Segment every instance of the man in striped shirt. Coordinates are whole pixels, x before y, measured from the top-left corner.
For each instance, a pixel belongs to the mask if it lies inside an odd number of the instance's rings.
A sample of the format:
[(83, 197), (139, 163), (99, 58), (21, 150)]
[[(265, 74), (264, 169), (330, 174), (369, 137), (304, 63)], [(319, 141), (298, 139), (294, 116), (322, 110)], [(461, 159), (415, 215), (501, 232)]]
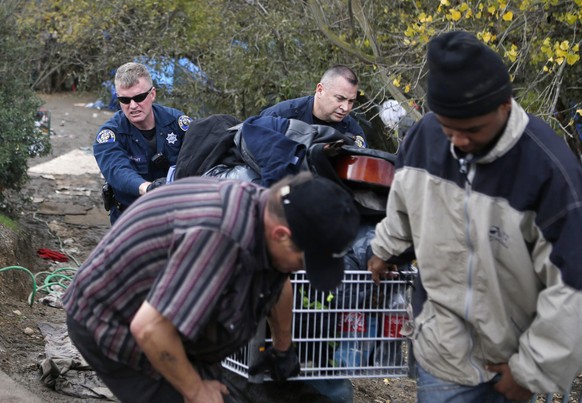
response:
[(328, 180), (303, 173), (282, 180), (268, 189), (246, 182), (195, 177), (180, 180), (147, 194), (131, 206), (106, 235), (79, 270), (63, 298), (70, 337), (84, 357), (114, 394), (123, 402), (228, 402), (228, 389), (220, 381), (220, 361), (246, 344), (254, 334), (261, 319), (267, 316), (273, 338), (272, 357), (280, 356), (293, 364), (279, 375), (281, 379), (298, 374), (299, 367), (291, 345), (291, 287), (287, 273), (305, 268), (311, 284), (321, 290), (331, 290), (339, 284), (343, 275), (343, 255), (357, 234), (359, 216), (351, 196), (338, 185)]

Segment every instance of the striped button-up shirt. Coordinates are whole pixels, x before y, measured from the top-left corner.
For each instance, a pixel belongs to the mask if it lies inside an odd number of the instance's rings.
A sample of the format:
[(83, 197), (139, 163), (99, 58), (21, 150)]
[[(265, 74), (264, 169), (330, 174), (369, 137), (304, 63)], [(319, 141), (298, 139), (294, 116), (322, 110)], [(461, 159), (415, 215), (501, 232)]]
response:
[(127, 210), (106, 235), (80, 268), (63, 298), (66, 312), (91, 332), (106, 357), (150, 373), (152, 368), (130, 332), (129, 323), (145, 300), (174, 324), (183, 337), (187, 353), (194, 359), (212, 362), (223, 358), (245, 344), (254, 333), (258, 321), (274, 303), (287, 276), (271, 268), (264, 244), (263, 227), (264, 189), (250, 183), (209, 178), (187, 178), (167, 185), (143, 196)]

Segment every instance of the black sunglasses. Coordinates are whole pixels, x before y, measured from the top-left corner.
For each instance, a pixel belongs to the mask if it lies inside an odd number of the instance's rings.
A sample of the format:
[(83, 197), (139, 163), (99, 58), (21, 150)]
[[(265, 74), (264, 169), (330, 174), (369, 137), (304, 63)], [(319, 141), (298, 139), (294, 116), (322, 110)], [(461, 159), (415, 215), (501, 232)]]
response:
[(141, 93), (136, 95), (132, 97), (128, 97), (118, 96), (117, 98), (120, 103), (125, 104), (129, 104), (132, 100), (136, 102), (137, 103), (143, 102), (150, 93), (154, 87), (152, 86), (147, 92)]

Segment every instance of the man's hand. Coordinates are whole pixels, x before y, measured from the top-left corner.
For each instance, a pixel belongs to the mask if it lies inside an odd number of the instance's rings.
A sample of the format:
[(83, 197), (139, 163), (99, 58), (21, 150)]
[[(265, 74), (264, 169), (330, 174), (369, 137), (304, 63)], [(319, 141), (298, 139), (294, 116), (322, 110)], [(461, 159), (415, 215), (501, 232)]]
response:
[(272, 379), (276, 381), (283, 381), (288, 378), (297, 376), (300, 372), (300, 366), (296, 352), (292, 344), (287, 351), (281, 352), (271, 346), (261, 353), (258, 358), (250, 367), (248, 371), (249, 375), (256, 375), (265, 371), (268, 370)]
[(162, 178), (158, 178), (156, 179), (147, 186), (146, 191), (147, 192), (149, 192), (156, 188), (157, 188), (165, 184), (166, 184), (166, 178), (164, 177)]
[(523, 401), (529, 401), (533, 394), (532, 392), (518, 384), (513, 377), (510, 367), (506, 362), (501, 364), (490, 364), (486, 366), (486, 369), (491, 372), (497, 373), (501, 376), (499, 381), (493, 386), (496, 391), (510, 400)]
[(379, 285), (381, 278), (394, 278), (398, 276), (397, 265), (390, 265), (376, 256), (372, 255), (368, 262), (368, 271), (372, 273), (372, 280), (378, 285)]
[(224, 403), (223, 395), (224, 396), (229, 394), (228, 389), (225, 385), (215, 380), (203, 380), (197, 394), (190, 398), (184, 395), (184, 403)]

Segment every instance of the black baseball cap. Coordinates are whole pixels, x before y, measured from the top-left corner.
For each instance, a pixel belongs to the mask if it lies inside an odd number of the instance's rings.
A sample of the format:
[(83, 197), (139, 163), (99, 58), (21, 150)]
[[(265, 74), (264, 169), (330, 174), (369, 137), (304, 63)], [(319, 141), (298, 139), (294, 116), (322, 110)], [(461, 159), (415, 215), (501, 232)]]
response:
[(328, 179), (321, 177), (314, 177), (310, 180), (297, 184), (284, 186), (281, 190), (281, 196), (286, 218), (291, 232), (291, 237), (296, 246), (304, 252), (305, 268), (309, 282), (320, 291), (327, 291), (335, 289), (342, 281), (344, 269), (344, 257), (351, 246), (357, 234), (360, 221), (360, 216), (351, 194), (339, 185)]

